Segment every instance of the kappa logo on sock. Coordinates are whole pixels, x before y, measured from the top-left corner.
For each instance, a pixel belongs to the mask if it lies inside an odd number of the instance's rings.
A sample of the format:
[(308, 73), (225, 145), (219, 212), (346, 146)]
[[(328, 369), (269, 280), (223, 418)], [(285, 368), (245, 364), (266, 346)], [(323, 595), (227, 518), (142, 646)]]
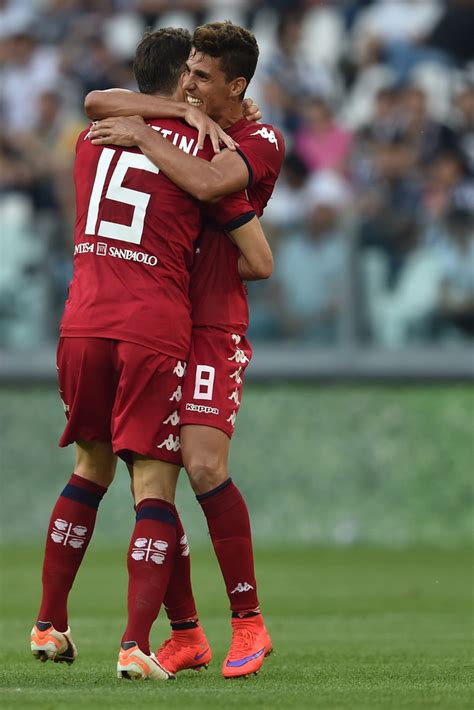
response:
[(74, 525), (62, 519), (56, 519), (53, 524), (53, 529), (50, 538), (56, 543), (64, 546), (68, 545), (76, 549), (83, 547), (87, 530), (86, 526)]
[(247, 582), (241, 583), (243, 582), (239, 582), (235, 588), (230, 594), (246, 592), (252, 590), (254, 590), (254, 587)]
[(189, 556), (190, 552), (189, 546), (186, 534), (183, 534), (183, 535), (180, 540), (181, 554), (181, 556), (185, 557)]
[(133, 544), (133, 548), (130, 556), (135, 560), (148, 562), (150, 560), (158, 565), (162, 565), (165, 561), (168, 547), (168, 542), (161, 540), (156, 540), (154, 542), (151, 538), (137, 538)]

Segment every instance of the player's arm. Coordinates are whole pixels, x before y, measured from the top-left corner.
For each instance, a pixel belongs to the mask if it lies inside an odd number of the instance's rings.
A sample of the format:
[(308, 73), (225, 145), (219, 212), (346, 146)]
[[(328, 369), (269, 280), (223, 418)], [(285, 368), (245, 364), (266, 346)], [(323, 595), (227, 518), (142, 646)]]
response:
[(240, 252), (238, 263), (240, 277), (244, 280), (257, 280), (266, 279), (271, 276), (273, 269), (273, 258), (271, 249), (267, 241), (259, 221), (255, 215), (248, 223), (233, 230), (229, 231), (229, 235), (238, 248)]
[[(184, 120), (198, 131), (198, 144), (201, 149), (208, 134), (216, 154), (220, 151), (220, 143), (231, 150), (235, 150), (235, 143), (221, 127), (202, 111), (185, 103), (162, 97), (144, 94), (121, 89), (110, 89), (102, 91), (92, 91), (86, 96), (84, 104), (85, 111), (88, 117), (95, 121), (107, 117), (111, 120), (117, 117), (141, 116), (145, 118), (179, 118)], [(252, 105), (252, 116), (258, 115), (255, 110), (259, 107)]]
[(112, 144), (127, 147), (137, 146), (163, 173), (182, 189), (197, 199), (206, 202), (218, 199), (246, 188), (249, 181), (249, 172), (246, 162), (235, 150), (225, 150), (215, 155), (211, 162), (187, 154), (179, 149), (150, 127), (134, 118), (112, 118), (97, 122), (91, 127), (90, 138), (94, 145), (108, 145)]

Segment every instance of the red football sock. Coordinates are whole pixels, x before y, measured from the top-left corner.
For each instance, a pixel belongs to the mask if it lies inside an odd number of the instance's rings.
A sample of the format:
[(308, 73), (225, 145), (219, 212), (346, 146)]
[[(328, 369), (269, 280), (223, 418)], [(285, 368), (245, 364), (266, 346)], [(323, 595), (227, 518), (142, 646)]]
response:
[(122, 642), (135, 641), (143, 653), (150, 654), (149, 635), (153, 624), (158, 615), (169, 581), (173, 566), (176, 543), (176, 511), (175, 506), (161, 499), (151, 498), (141, 501), (136, 508), (136, 522), (127, 557), (127, 564), (129, 577), (128, 598), (128, 620), (127, 627), (122, 638)]
[(106, 488), (75, 474), (73, 474), (60, 496), (52, 512), (47, 535), (42, 575), (43, 593), (38, 620), (51, 622), (56, 630), (64, 631), (68, 628), (67, 605), (68, 595), (93, 533), (99, 503), (106, 492)]
[(207, 493), (197, 496), (207, 519), (209, 531), (225, 582), (231, 610), (235, 612), (248, 611), (258, 609), (259, 605), (256, 588), (250, 521), (247, 506), (239, 491), (230, 478), (221, 485)]
[(164, 605), (170, 622), (179, 622), (197, 619), (197, 613), (191, 584), (190, 561), (189, 547), (187, 539), (182, 523), (178, 514), (176, 512), (176, 540), (177, 540), (173, 564), (173, 568), (166, 593), (164, 597)]

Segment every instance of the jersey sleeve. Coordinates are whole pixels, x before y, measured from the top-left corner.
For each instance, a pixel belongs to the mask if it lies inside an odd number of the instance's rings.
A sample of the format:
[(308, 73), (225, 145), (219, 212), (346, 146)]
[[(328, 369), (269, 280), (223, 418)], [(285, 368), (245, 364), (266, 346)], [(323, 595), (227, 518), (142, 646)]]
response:
[(237, 151), (246, 164), (249, 174), (249, 180), (248, 187), (264, 179), (273, 178), (275, 182), (277, 180), (285, 154), (285, 144), (282, 134), (276, 129), (268, 125), (263, 125), (255, 122), (255, 130), (244, 138), (239, 139), (239, 146)]
[(214, 203), (207, 204), (204, 209), (204, 216), (211, 222), (217, 225), (222, 229), (226, 231), (231, 231), (242, 226), (251, 220), (256, 214), (248, 199), (246, 192), (242, 191), (228, 196)]

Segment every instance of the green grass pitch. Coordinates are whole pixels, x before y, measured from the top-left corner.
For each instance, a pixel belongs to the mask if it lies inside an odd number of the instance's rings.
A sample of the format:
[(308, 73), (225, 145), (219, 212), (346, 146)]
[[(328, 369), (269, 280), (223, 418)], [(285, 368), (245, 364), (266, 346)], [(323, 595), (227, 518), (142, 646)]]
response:
[[(472, 553), (467, 549), (454, 551), (429, 548), (406, 549), (285, 547), (258, 550), (256, 557), (261, 599), (276, 651), (258, 677), (237, 681), (224, 681), (219, 670), (230, 638), (227, 603), (211, 547), (193, 552), (193, 574), (201, 618), (214, 652), (214, 660), (208, 671), (181, 673), (175, 683), (135, 683), (117, 680), (114, 673), (119, 640), (124, 624), (126, 578), (124, 549), (102, 548), (92, 543), (70, 599), (70, 622), (80, 655), (72, 667), (35, 662), (28, 649), (29, 632), (38, 606), (42, 547), (24, 548), (11, 544), (2, 548), (2, 582), (1, 707), (43, 710), (113, 708), (307, 708), (364, 710), (374, 708), (470, 708), (474, 707), (469, 670), (472, 635)], [(167, 632), (167, 622), (161, 615), (153, 632), (153, 644), (158, 644)]]

